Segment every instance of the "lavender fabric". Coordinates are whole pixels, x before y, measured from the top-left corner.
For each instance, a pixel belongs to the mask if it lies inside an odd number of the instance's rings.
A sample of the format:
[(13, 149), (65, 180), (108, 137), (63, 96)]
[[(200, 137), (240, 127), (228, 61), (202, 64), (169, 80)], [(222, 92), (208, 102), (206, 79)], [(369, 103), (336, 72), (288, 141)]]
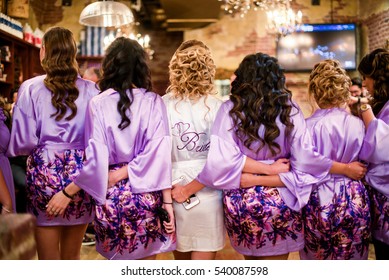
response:
[(389, 245), (389, 214), (387, 210), (389, 206), (389, 151), (388, 146), (389, 138), (389, 102), (387, 102), (377, 116), (377, 118), (371, 121), (367, 129), (362, 149), (360, 154), (360, 158), (368, 163), (368, 170), (364, 178), (372, 189), (371, 189), (373, 221), (372, 230), (374, 238), (383, 242)]
[(118, 126), (122, 118), (117, 111), (117, 103), (119, 99), (119, 94), (111, 89), (100, 94), (91, 100), (86, 118), (85, 135), (87, 148), (86, 153), (87, 160), (79, 176), (74, 180), (76, 184), (93, 196), (98, 204), (104, 204), (106, 200), (109, 166), (122, 163), (128, 163), (128, 178), (133, 193), (144, 193), (171, 188), (171, 141), (169, 133), (167, 115), (165, 106), (160, 96), (142, 89), (133, 89), (134, 96), (130, 114), (131, 124), (121, 131)]
[[(367, 259), (369, 242), (368, 238), (370, 233), (370, 205), (367, 190), (361, 181), (354, 180), (342, 175), (329, 174), (320, 184), (315, 185), (314, 190), (307, 205), (303, 210), (305, 230), (305, 249), (300, 251), (300, 259)], [(358, 118), (339, 108), (319, 109), (307, 120), (307, 128), (312, 133), (313, 141), (319, 152), (326, 157), (338, 162), (347, 163), (358, 161), (365, 133), (364, 123)]]
[(373, 187), (386, 196), (389, 197), (389, 150), (388, 146), (389, 140), (389, 103), (388, 101), (376, 117), (369, 125), (367, 129), (362, 149), (360, 155), (360, 159), (369, 163), (368, 167), (368, 171), (365, 177), (366, 181)]
[[(34, 193), (26, 194), (29, 198), (43, 207), (54, 193), (59, 191), (66, 186), (59, 183), (59, 179), (47, 178), (47, 184), (43, 185), (38, 176), (45, 176), (43, 170), (47, 168), (52, 168), (53, 164), (58, 166), (55, 162), (60, 158), (66, 157), (69, 152), (72, 153), (76, 150), (81, 150), (83, 155), (84, 145), (84, 127), (86, 108), (89, 101), (93, 96), (97, 95), (99, 91), (93, 82), (84, 80), (78, 77), (76, 81), (76, 85), (79, 90), (79, 95), (75, 102), (77, 106), (77, 114), (73, 119), (69, 120), (64, 119), (57, 121), (52, 116), (56, 111), (51, 102), (51, 92), (45, 87), (44, 82), (45, 74), (28, 80), (23, 83), (19, 90), (17, 104), (14, 106), (12, 128), (9, 146), (7, 152), (7, 156), (29, 155), (27, 170), (34, 170), (34, 173), (30, 173), (27, 177), (34, 178), (32, 183), (37, 187), (42, 186), (42, 196), (37, 189)], [(35, 208), (29, 210), (36, 215), (38, 225), (64, 225), (83, 224), (91, 222), (93, 217), (93, 212), (86, 212), (76, 213), (72, 211), (65, 213), (64, 217), (57, 217), (54, 221), (45, 216), (45, 209), (40, 209)], [(68, 164), (72, 164), (70, 168), (72, 174), (68, 174), (65, 170), (57, 170), (57, 174), (66, 182), (82, 166), (82, 158), (80, 164), (77, 164), (77, 170), (73, 170), (75, 164), (71, 162), (64, 162), (64, 169)], [(91, 204), (88, 203), (87, 209), (91, 209)], [(39, 157), (35, 152), (39, 150)], [(41, 201), (34, 201), (37, 199), (44, 199)], [(79, 203), (83, 203), (80, 198)]]
[[(327, 175), (332, 165), (332, 160), (325, 158), (315, 151), (309, 131), (306, 128), (305, 120), (301, 110), (294, 108), (291, 114), (291, 120), (294, 124), (294, 128), (290, 136), (287, 137), (284, 125), (277, 119), (277, 124), (280, 129), (280, 134), (276, 141), (280, 146), (281, 150), (276, 156), (272, 156), (269, 147), (264, 147), (256, 153), (255, 148), (259, 143), (251, 150), (244, 146), (243, 142), (237, 138), (229, 112), (233, 105), (231, 101), (227, 101), (221, 106), (212, 129), (210, 150), (208, 155), (207, 162), (202, 172), (198, 175), (198, 180), (205, 185), (209, 185), (217, 189), (232, 190), (240, 187), (240, 178), (245, 162), (245, 157), (247, 156), (259, 161), (268, 160), (276, 160), (279, 158), (290, 158), (291, 168), (290, 172), (280, 174), (280, 178), (286, 187), (277, 188), (280, 194), (287, 206), (294, 210), (300, 210), (308, 201), (312, 188), (313, 184), (323, 180)], [(260, 127), (259, 131), (259, 135), (264, 135), (264, 127)]]
[(11, 196), (14, 212), (16, 208), (15, 191), (13, 177), (12, 172), (8, 158), (4, 155), (7, 150), (10, 137), (10, 132), (8, 128), (5, 124), (6, 117), (3, 112), (3, 108), (0, 108), (0, 168), (2, 172), (9, 192)]

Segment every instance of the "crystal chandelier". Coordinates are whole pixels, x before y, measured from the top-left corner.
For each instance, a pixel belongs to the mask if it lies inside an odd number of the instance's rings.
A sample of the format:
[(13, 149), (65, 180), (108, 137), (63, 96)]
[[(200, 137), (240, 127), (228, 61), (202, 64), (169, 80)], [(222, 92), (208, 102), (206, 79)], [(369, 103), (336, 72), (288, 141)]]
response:
[(227, 14), (231, 15), (232, 16), (239, 15), (240, 17), (244, 17), (250, 9), (257, 10), (257, 9), (268, 10), (269, 8), (273, 8), (280, 4), (285, 4), (291, 0), (217, 0), (224, 3), (221, 5), (221, 9)]
[(287, 0), (285, 4), (278, 4), (278, 7), (276, 7), (267, 11), (267, 19), (268, 23), (266, 28), (269, 33), (274, 34), (279, 38), (281, 36), (285, 36), (297, 30), (300, 26), (302, 22), (302, 12), (298, 10), (297, 15), (290, 7), (290, 1)]
[(299, 10), (296, 15), (290, 7), (291, 0), (217, 0), (223, 2), (221, 8), (225, 13), (230, 15), (234, 17), (237, 15), (243, 18), (247, 13), (250, 9), (256, 10), (260, 9), (266, 11), (267, 15), (267, 20), (268, 22), (266, 28), (269, 33), (274, 34), (278, 36), (284, 36), (295, 31), (302, 22), (302, 14)]
[(146, 34), (146, 35), (143, 36), (142, 34), (138, 33), (135, 32), (135, 25), (140, 23), (138, 23), (131, 25), (127, 26), (123, 26), (110, 33), (104, 38), (104, 44), (106, 49), (116, 38), (121, 37), (125, 37), (130, 39), (135, 40), (141, 45), (147, 54), (150, 60), (152, 60), (153, 59), (154, 51), (151, 47), (150, 42), (150, 36)]

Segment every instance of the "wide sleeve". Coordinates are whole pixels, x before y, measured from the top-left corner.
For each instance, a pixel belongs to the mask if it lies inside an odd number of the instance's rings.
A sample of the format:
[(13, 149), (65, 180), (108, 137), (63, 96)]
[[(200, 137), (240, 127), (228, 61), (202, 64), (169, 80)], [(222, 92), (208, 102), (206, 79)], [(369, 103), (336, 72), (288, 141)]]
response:
[(86, 160), (78, 176), (74, 179), (74, 183), (87, 192), (96, 200), (97, 204), (104, 204), (106, 199), (106, 195), (108, 184), (108, 160), (109, 160), (107, 140), (104, 129), (102, 117), (104, 115), (99, 110), (95, 103), (93, 97), (88, 106), (85, 123), (85, 140), (86, 148), (85, 152), (86, 156)]
[(143, 193), (171, 188), (172, 177), (171, 174), (172, 167), (171, 158), (171, 141), (165, 104), (163, 102), (161, 97), (157, 96), (156, 97), (149, 111), (145, 110), (147, 112), (148, 118), (147, 128), (144, 137), (138, 141), (143, 141), (140, 146), (142, 147), (139, 152), (128, 164), (128, 175), (132, 190), (133, 193)]
[(290, 138), (290, 155), (291, 171), (279, 174), (281, 181), (285, 184), (285, 188), (279, 188), (280, 194), (287, 206), (294, 210), (298, 211), (307, 204), (314, 184), (326, 181), (329, 177), (329, 171), (332, 165), (332, 161), (318, 153), (316, 148), (313, 144), (312, 138), (306, 124), (304, 117), (300, 111), (292, 116), (294, 128)]
[(39, 137), (39, 132), (37, 128), (37, 122), (33, 103), (31, 97), (29, 88), (26, 84), (22, 84), (19, 90), (17, 103), (15, 104), (12, 119), (12, 124), (11, 135), (9, 144), (7, 152), (7, 156), (12, 157), (22, 155), (29, 155), (32, 150), (38, 145)]
[(210, 141), (210, 150), (209, 150), (205, 166), (196, 179), (203, 184), (212, 188), (224, 190), (231, 189), (236, 189), (240, 187), (241, 174), (246, 160), (246, 156), (241, 151), (238, 145), (233, 128), (233, 123), (228, 113), (228, 109), (225, 103), (219, 109), (212, 127)]
[(376, 164), (387, 163), (389, 160), (389, 151), (388, 147), (389, 139), (389, 113), (386, 118), (382, 119), (375, 119), (371, 121), (367, 129), (363, 143), (361, 151), (359, 156), (361, 160), (372, 163)]

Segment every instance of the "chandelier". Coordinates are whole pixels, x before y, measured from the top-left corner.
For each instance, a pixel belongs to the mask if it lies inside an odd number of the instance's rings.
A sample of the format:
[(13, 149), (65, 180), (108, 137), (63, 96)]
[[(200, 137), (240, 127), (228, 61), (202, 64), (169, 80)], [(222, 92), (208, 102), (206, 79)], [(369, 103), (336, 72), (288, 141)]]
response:
[(291, 0), (217, 0), (223, 2), (221, 8), (225, 13), (230, 15), (234, 17), (237, 15), (243, 18), (251, 9), (256, 10), (260, 9), (266, 11), (268, 24), (267, 22), (266, 28), (269, 33), (278, 35), (276, 37), (284, 36), (293, 32), (301, 25), (302, 21), (302, 15), (301, 11), (298, 11), (297, 14), (290, 8), (290, 4)]
[(110, 33), (104, 38), (104, 44), (106, 49), (116, 38), (120, 37), (124, 37), (137, 41), (143, 48), (147, 54), (150, 60), (152, 60), (153, 59), (154, 51), (151, 47), (150, 42), (150, 36), (146, 34), (146, 35), (143, 36), (142, 34), (138, 33), (135, 32), (135, 25), (140, 24), (138, 23), (135, 24), (127, 26), (123, 26), (117, 29)]
[(298, 10), (297, 14), (291, 9), (289, 1), (284, 4), (280, 4), (276, 7), (272, 9), (267, 11), (267, 20), (268, 22), (266, 28), (269, 33), (274, 34), (279, 38), (281, 36), (285, 36), (292, 33), (298, 29), (301, 25), (302, 21), (302, 12)]

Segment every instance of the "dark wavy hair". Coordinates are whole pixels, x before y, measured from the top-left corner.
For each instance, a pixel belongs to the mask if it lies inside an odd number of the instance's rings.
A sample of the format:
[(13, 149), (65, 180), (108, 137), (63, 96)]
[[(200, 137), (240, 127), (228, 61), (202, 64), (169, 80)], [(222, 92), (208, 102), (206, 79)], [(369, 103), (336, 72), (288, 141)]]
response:
[(374, 97), (371, 102), (374, 114), (378, 114), (385, 104), (389, 99), (389, 51), (385, 49), (379, 48), (364, 56), (361, 61), (358, 67), (358, 70), (363, 77), (371, 77), (374, 81), (374, 93), (369, 93)]
[[(98, 84), (101, 91), (104, 91), (110, 88), (114, 89), (121, 95), (117, 105), (117, 109), (120, 114), (122, 119), (118, 127), (122, 130), (130, 125), (131, 121), (125, 112), (129, 110), (133, 100), (133, 88), (143, 88), (150, 92), (152, 87), (150, 70), (147, 62), (148, 58), (146, 53), (139, 43), (137, 41), (122, 37), (119, 37), (113, 41), (106, 51), (106, 54), (102, 62), (102, 77)], [(129, 97), (127, 94), (127, 89), (129, 92)]]
[(77, 47), (71, 31), (65, 28), (59, 27), (52, 27), (44, 34), (42, 42), (45, 54), (41, 62), (43, 68), (47, 75), (44, 81), (45, 86), (52, 92), (52, 97), (51, 102), (57, 111), (52, 116), (57, 121), (61, 120), (65, 115), (68, 107), (71, 111), (71, 114), (64, 119), (69, 120), (73, 119), (77, 113), (77, 108), (75, 101), (79, 95), (79, 91), (76, 86), (76, 82), (78, 74), (78, 64), (76, 60), (77, 51)]
[[(230, 113), (237, 131), (237, 135), (243, 142), (247, 148), (252, 149), (252, 144), (259, 141), (258, 151), (267, 144), (273, 156), (277, 155), (280, 151), (280, 147), (275, 141), (280, 134), (280, 129), (276, 123), (277, 116), (286, 127), (286, 135), (289, 135), (294, 126), (290, 119), (291, 109), (292, 111), (291, 93), (285, 86), (285, 79), (284, 72), (277, 62), (277, 59), (266, 54), (260, 53), (256, 53), (245, 57), (235, 72), (236, 78), (232, 83), (230, 100), (234, 103)], [(263, 124), (265, 131), (263, 137), (259, 136), (259, 129)]]

